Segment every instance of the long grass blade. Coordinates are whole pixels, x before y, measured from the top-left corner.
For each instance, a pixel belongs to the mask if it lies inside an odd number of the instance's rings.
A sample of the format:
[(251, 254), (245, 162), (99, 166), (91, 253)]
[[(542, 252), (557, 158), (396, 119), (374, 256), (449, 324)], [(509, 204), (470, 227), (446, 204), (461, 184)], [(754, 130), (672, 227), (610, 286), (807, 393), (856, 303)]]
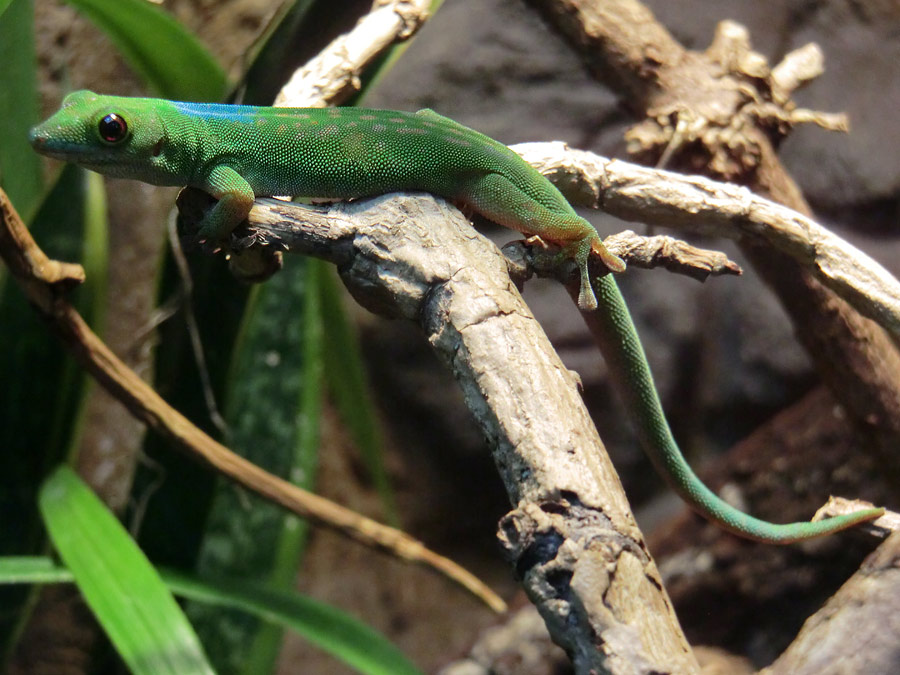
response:
[(118, 521), (69, 467), (61, 466), (46, 480), (39, 494), (40, 509), (54, 546), (73, 575), (84, 598), (125, 663), (137, 675), (160, 675), (213, 674), (194, 631), (158, 574)]

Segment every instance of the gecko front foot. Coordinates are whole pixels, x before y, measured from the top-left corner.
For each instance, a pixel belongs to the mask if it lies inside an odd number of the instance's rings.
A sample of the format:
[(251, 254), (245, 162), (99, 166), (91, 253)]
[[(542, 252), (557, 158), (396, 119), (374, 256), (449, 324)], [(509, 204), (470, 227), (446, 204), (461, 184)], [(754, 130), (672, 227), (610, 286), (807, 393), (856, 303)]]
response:
[(212, 254), (217, 253), (223, 250), (233, 250), (235, 242), (233, 236), (234, 226), (228, 227), (222, 227), (217, 221), (211, 221), (207, 216), (200, 224), (199, 230), (196, 235), (196, 239), (201, 248), (205, 253)]

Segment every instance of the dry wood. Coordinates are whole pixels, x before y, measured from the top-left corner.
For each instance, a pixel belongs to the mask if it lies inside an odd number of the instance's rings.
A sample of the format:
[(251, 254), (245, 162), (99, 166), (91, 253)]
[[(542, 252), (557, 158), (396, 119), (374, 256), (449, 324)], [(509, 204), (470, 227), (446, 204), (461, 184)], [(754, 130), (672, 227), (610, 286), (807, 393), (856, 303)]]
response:
[[(653, 530), (648, 542), (660, 565), (664, 581), (693, 644), (713, 644), (743, 652), (748, 644), (758, 645), (752, 651), (756, 659), (773, 661), (788, 645), (807, 617), (819, 609), (831, 594), (853, 574), (884, 533), (861, 527), (837, 536), (788, 547), (767, 546), (740, 539), (720, 536), (716, 528), (685, 509)], [(776, 415), (723, 455), (704, 463), (700, 474), (706, 484), (730, 502), (764, 518), (780, 522), (808, 519), (829, 493), (861, 495), (876, 503), (886, 503), (891, 487), (876, 459), (859, 451), (849, 464), (846, 448), (856, 450), (861, 442), (838, 403), (823, 386), (817, 388), (797, 403)], [(879, 519), (879, 525), (891, 526), (890, 513)]]
[[(655, 19), (650, 11), (637, 0), (531, 0), (542, 8), (552, 24), (571, 42), (598, 78), (614, 87), (639, 120), (628, 134), (629, 149), (648, 162), (734, 181), (808, 216), (810, 210), (799, 189), (776, 156), (773, 141), (780, 141), (795, 124), (810, 121), (835, 130), (845, 126), (840, 117), (798, 110), (789, 95), (796, 87), (821, 72), (821, 51), (809, 45), (771, 69), (763, 56), (752, 51), (747, 30), (730, 22), (722, 23), (710, 48), (704, 53), (686, 51)], [(858, 445), (868, 452), (875, 451), (883, 468), (896, 473), (899, 465), (896, 449), (900, 444), (900, 358), (894, 342), (881, 328), (859, 314), (784, 253), (745, 240), (744, 249), (763, 278), (772, 286), (790, 315), (799, 338), (811, 356), (821, 376), (864, 440)], [(847, 624), (847, 635), (857, 635), (854, 624)], [(885, 631), (895, 643), (897, 629)]]
[[(645, 236), (626, 230), (606, 237), (604, 244), (608, 250), (624, 260), (629, 267), (636, 267), (644, 269), (663, 268), (671, 272), (684, 275), (703, 282), (711, 276), (732, 275), (742, 275), (742, 269), (722, 252), (697, 247), (669, 236)], [(510, 276), (521, 286), (533, 273), (540, 277), (556, 279), (565, 284), (578, 278), (574, 262), (561, 262), (559, 247), (546, 245), (534, 237), (526, 240), (516, 240), (504, 246), (502, 250), (508, 260)], [(608, 271), (597, 261), (591, 261), (596, 263), (596, 274), (604, 274)]]
[(900, 631), (900, 533), (894, 533), (873, 553), (866, 559), (860, 568), (824, 606), (807, 620), (794, 642), (770, 667), (762, 671), (762, 675), (836, 675), (840, 673), (889, 673), (896, 672), (900, 649), (896, 638)]
[(500, 536), (506, 554), (557, 643), (571, 655), (577, 672), (694, 672), (697, 665), (679, 628), (654, 563), (635, 524), (621, 486), (578, 392), (577, 377), (566, 369), (506, 274), (506, 262), (489, 240), (473, 232), (467, 220), (446, 202), (427, 196), (391, 195), (311, 209), (274, 200), (257, 200), (251, 214), (252, 238), (269, 246), (318, 256), (335, 263), (351, 294), (366, 307), (382, 315), (416, 321), (440, 359), (448, 365), (462, 388), (468, 405), (488, 441), (514, 510), (501, 521)]
[(295, 72), (276, 98), (274, 105), (281, 107), (297, 107), (333, 105), (338, 104), (361, 88), (360, 76), (361, 72), (394, 43), (410, 38), (427, 19), (430, 0), (376, 0), (372, 11), (360, 19), (355, 28), (348, 33), (337, 38), (317, 56)]
[(466, 656), (441, 668), (437, 675), (545, 675), (549, 673), (563, 673), (570, 664), (566, 654), (552, 642), (545, 624), (534, 606), (529, 604), (504, 615), (502, 622), (483, 631)]
[[(609, 575), (609, 561), (596, 562), (592, 545), (584, 550), (579, 542), (591, 542), (620, 529), (598, 518), (595, 503), (584, 499), (586, 485), (573, 486), (545, 469), (558, 496), (548, 497), (547, 488), (539, 484), (537, 493), (530, 493), (528, 484), (541, 466), (556, 466), (561, 475), (578, 470), (553, 458), (553, 448), (514, 433), (526, 418), (530, 427), (553, 429), (552, 422), (529, 411), (531, 404), (560, 416), (569, 404), (555, 388), (513, 369), (523, 363), (533, 370), (541, 360), (519, 343), (534, 344), (543, 338), (521, 333), (507, 323), (522, 310), (511, 311), (497, 296), (509, 291), (503, 269), (485, 269), (475, 283), (466, 276), (489, 262), (473, 250), (454, 251), (454, 242), (434, 213), (403, 204), (396, 215), (389, 196), (376, 199), (307, 208), (275, 200), (259, 200), (251, 213), (252, 233), (248, 239), (271, 249), (286, 249), (322, 257), (338, 265), (352, 294), (375, 312), (417, 321), (424, 329), (446, 333), (455, 321), (481, 326), (503, 321), (478, 340), (454, 329), (445, 356), (468, 395), (467, 401), (488, 437), (498, 444), (498, 464), (516, 510), (501, 523), (501, 538), (512, 563), (521, 570), (521, 559), (549, 549), (548, 560), (537, 559), (523, 576), (528, 593), (541, 609), (556, 640), (574, 654), (579, 668), (591, 668), (590, 653), (598, 646), (582, 636), (567, 635), (566, 626), (572, 623), (569, 606), (561, 615), (557, 608), (561, 578), (565, 592), (580, 591), (585, 614), (578, 619), (602, 637), (604, 648), (621, 660), (610, 658), (606, 665), (618, 670), (643, 661), (639, 651), (628, 650), (606, 623), (604, 603), (621, 592), (623, 606), (654, 607), (665, 615), (668, 603), (626, 602), (627, 593), (640, 590), (633, 580), (646, 577), (645, 550), (633, 561), (634, 549), (615, 549), (619, 574)], [(739, 189), (697, 177), (688, 178), (611, 161), (613, 181), (605, 170), (595, 173), (604, 177), (603, 203), (616, 202), (620, 211), (640, 212), (641, 205), (667, 204), (647, 209), (656, 218), (686, 220), (700, 211), (697, 200), (672, 198), (681, 192), (704, 194), (702, 223), (761, 214), (752, 218), (755, 229), (792, 222), (799, 216)], [(196, 221), (208, 197), (195, 192), (184, 196), (183, 211)], [(476, 321), (464, 313), (461, 319), (433, 302), (446, 295), (457, 305), (480, 316)], [(504, 384), (487, 389), (486, 378), (505, 363)], [(624, 620), (647, 621), (625, 613)], [(621, 179), (636, 171), (637, 181)], [(527, 466), (521, 466), (521, 455), (527, 456)], [(683, 183), (692, 189), (673, 190)], [(711, 255), (704, 251), (705, 265)], [(837, 249), (844, 245), (835, 238)]]

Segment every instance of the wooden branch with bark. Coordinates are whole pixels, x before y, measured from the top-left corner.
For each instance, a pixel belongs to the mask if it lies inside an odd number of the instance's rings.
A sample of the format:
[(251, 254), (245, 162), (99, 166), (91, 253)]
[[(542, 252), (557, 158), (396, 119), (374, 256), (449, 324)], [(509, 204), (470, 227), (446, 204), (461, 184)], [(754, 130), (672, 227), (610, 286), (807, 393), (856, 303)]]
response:
[(572, 203), (602, 210), (624, 220), (753, 243), (769, 251), (782, 253), (848, 302), (856, 311), (877, 322), (900, 340), (900, 281), (870, 257), (808, 216), (754, 194), (744, 187), (712, 180), (702, 176), (673, 173), (570, 148), (563, 143), (529, 143), (513, 146), (525, 159), (556, 183)]
[(390, 47), (397, 42), (409, 39), (424, 23), (428, 17), (430, 0), (375, 0), (372, 10), (358, 21), (353, 30), (337, 38), (312, 60), (296, 71), (279, 93), (274, 103), (275, 107), (314, 107), (339, 104), (361, 89), (361, 73)]
[[(335, 264), (350, 293), (365, 307), (384, 316), (413, 321), (461, 386), (467, 403), (489, 444), (513, 509), (500, 523), (500, 539), (508, 560), (543, 617), (555, 641), (571, 655), (577, 672), (696, 671), (696, 661), (680, 629), (653, 560), (644, 544), (615, 471), (580, 396), (578, 377), (566, 368), (510, 280), (505, 259), (491, 242), (473, 230), (467, 219), (447, 202), (430, 196), (388, 195), (324, 207), (305, 207), (271, 199), (258, 199), (250, 214), (251, 233), (246, 238), (259, 246), (318, 256)], [(195, 223), (208, 197), (196, 191), (183, 192), (180, 209)]]
[[(895, 388), (890, 375), (874, 381), (869, 374), (896, 360), (896, 350), (872, 323), (859, 317), (806, 272), (794, 272), (801, 265), (824, 278), (868, 314), (896, 329), (897, 297), (894, 280), (877, 266), (861, 260), (840, 242), (831, 243), (808, 219), (808, 207), (774, 155), (771, 135), (784, 134), (795, 124), (809, 121), (838, 130), (846, 125), (840, 117), (800, 110), (789, 101), (791, 91), (821, 68), (820, 53), (812, 48), (801, 49), (772, 70), (750, 48), (746, 33), (732, 23), (723, 25), (707, 55), (688, 53), (676, 43), (640, 4), (627, 1), (593, 3), (559, 2), (561, 22), (578, 44), (592, 30), (601, 36), (584, 49), (601, 63), (600, 70), (622, 85), (636, 109), (658, 127), (638, 125), (629, 136), (633, 148), (658, 157), (663, 163), (696, 171), (711, 168), (715, 175), (744, 182), (783, 201), (801, 213), (780, 212), (771, 202), (756, 202), (757, 198), (742, 188), (724, 187), (733, 214), (717, 207), (720, 185), (711, 186), (695, 178), (672, 177), (694, 192), (694, 203), (681, 211), (679, 220), (696, 225), (699, 214), (714, 213), (733, 230), (740, 225), (739, 236), (757, 264), (766, 267), (783, 297), (805, 307), (805, 316), (815, 314), (832, 323), (825, 334), (819, 318), (800, 327), (801, 337), (821, 365), (835, 358), (835, 344), (842, 353), (838, 363), (829, 366), (835, 385), (848, 376), (862, 382), (861, 393), (842, 396), (857, 419), (876, 402), (878, 411), (892, 410)], [(681, 198), (652, 191), (642, 194), (648, 177), (629, 184), (632, 194), (608, 178), (594, 194), (604, 194), (603, 206), (619, 212), (635, 220), (653, 220), (656, 209), (670, 219)], [(517, 510), (508, 519), (514, 542), (521, 532), (541, 532), (558, 526), (539, 509)], [(553, 594), (542, 595), (540, 583), (530, 586), (526, 584), (554, 633), (554, 638), (572, 652), (580, 669), (590, 667), (572, 648), (573, 636), (557, 635), (559, 614), (544, 606), (548, 598), (558, 600)], [(623, 658), (605, 662), (607, 668), (635, 662), (609, 638), (615, 633), (599, 631), (595, 643)], [(895, 437), (890, 421), (877, 434), (885, 448)], [(369, 306), (394, 311), (393, 301), (380, 297)], [(756, 96), (747, 85), (761, 79), (769, 88)], [(785, 244), (788, 255), (772, 254), (772, 241)], [(579, 510), (566, 503), (556, 515), (573, 516)], [(599, 10), (601, 19), (583, 20), (593, 10)], [(841, 259), (849, 250), (854, 264), (842, 264)], [(761, 233), (774, 238), (760, 245)], [(781, 219), (781, 226), (761, 227)], [(515, 497), (517, 489), (508, 485), (507, 490)], [(616, 172), (606, 165), (605, 176)], [(836, 323), (833, 307), (839, 307)]]
[[(772, 665), (762, 671), (762, 675), (810, 675), (835, 671), (836, 663), (842, 673), (893, 673), (897, 666), (898, 650), (896, 637), (900, 630), (900, 533), (895, 532), (873, 553), (865, 560), (860, 568), (822, 608), (808, 619), (794, 642)], [(851, 638), (860, 635), (865, 636), (864, 642), (860, 643)]]

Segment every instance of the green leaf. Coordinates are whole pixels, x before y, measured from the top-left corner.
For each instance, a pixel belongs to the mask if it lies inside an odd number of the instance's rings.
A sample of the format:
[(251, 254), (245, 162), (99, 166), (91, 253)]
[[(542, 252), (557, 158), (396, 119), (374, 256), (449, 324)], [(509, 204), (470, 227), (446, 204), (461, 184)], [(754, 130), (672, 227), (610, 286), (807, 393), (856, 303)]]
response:
[(145, 0), (66, 0), (103, 30), (115, 44), (132, 67), (159, 96), (179, 100), (204, 101), (220, 101), (228, 90), (225, 72), (202, 44), (170, 15), (158, 7)]
[(209, 580), (201, 581), (170, 570), (164, 572), (166, 581), (176, 594), (198, 601), (220, 606), (244, 610), (266, 620), (280, 624), (295, 631), (310, 641), (360, 672), (369, 675), (421, 675), (421, 671), (408, 660), (403, 653), (382, 635), (339, 609), (292, 592), (273, 590), (261, 584), (235, 579), (220, 579), (214, 583)]
[[(214, 581), (197, 577), (172, 570), (160, 569), (160, 576), (171, 591), (180, 596), (215, 606), (242, 610), (253, 614), (259, 618), (291, 629), (362, 673), (373, 675), (420, 675), (420, 671), (391, 643), (382, 635), (339, 609), (293, 592), (274, 590), (261, 584), (225, 578)], [(74, 577), (67, 569), (44, 557), (0, 557), (0, 583), (51, 583), (72, 581)]]
[(346, 315), (339, 288), (332, 273), (323, 273), (320, 284), (322, 295), (322, 317), (327, 338), (324, 351), (327, 383), (343, 422), (347, 427), (361, 454), (384, 507), (388, 522), (396, 526), (399, 522), (393, 493), (383, 460), (382, 439), (375, 408), (370, 392), (358, 339)]
[[(225, 412), (229, 446), (252, 462), (307, 489), (312, 489), (318, 460), (319, 428), (322, 398), (322, 332), (317, 269), (325, 263), (308, 259), (291, 259), (281, 272), (253, 291), (234, 351)], [(306, 541), (307, 523), (272, 505), (253, 498), (248, 504), (230, 483), (220, 481), (197, 568), (205, 576), (231, 576), (268, 582), (275, 587), (291, 588)], [(281, 630), (263, 625), (246, 615), (191, 604), (189, 614), (221, 673), (270, 672), (276, 659), (281, 639)]]
[(74, 575), (66, 568), (59, 565), (50, 558), (41, 556), (7, 556), (0, 558), (0, 584), (37, 584), (74, 582)]
[[(323, 360), (322, 356), (324, 331), (322, 326), (319, 288), (322, 271), (328, 267), (327, 263), (316, 259), (308, 259), (304, 262), (306, 282), (303, 292), (300, 319), (303, 329), (300, 347), (301, 387), (297, 409), (296, 436), (294, 440), (294, 464), (291, 481), (308, 490), (313, 490), (317, 470), (320, 440), (320, 427), (323, 399)], [(275, 549), (268, 581), (273, 589), (292, 589), (306, 546), (309, 527), (308, 522), (287, 514), (284, 519), (279, 541)], [(267, 623), (260, 626), (241, 671), (249, 675), (273, 671), (281, 648), (282, 630), (276, 625)], [(286, 313), (283, 305), (279, 312)]]
[(28, 129), (38, 121), (39, 113), (36, 83), (36, 60), (34, 36), (32, 0), (0, 0), (0, 100), (0, 183), (26, 222), (31, 220), (43, 194), (40, 158), (31, 148), (28, 142)]
[(193, 629), (157, 573), (118, 521), (69, 467), (61, 466), (44, 482), (39, 495), (39, 506), (54, 546), (73, 575), (85, 600), (127, 666), (137, 675), (213, 673)]
[[(96, 333), (102, 334), (106, 306), (109, 257), (108, 243), (109, 225), (105, 181), (101, 175), (69, 165), (63, 173), (74, 172), (80, 185), (79, 201), (81, 206), (81, 263), (85, 271), (85, 280), (77, 292), (77, 309)], [(94, 383), (71, 359), (66, 359), (59, 374), (58, 403), (53, 410), (59, 414), (49, 417), (55, 422), (47, 427), (53, 431), (50, 447), (67, 447), (69, 460), (74, 461), (80, 448), (82, 432), (86, 419), (86, 409)]]
[(95, 332), (102, 333), (102, 326), (107, 302), (107, 289), (109, 258), (109, 225), (105, 181), (101, 175), (90, 171), (80, 171), (84, 189), (83, 220), (81, 263), (85, 270), (86, 280), (81, 289), (83, 293), (78, 306), (80, 312), (84, 315)]

